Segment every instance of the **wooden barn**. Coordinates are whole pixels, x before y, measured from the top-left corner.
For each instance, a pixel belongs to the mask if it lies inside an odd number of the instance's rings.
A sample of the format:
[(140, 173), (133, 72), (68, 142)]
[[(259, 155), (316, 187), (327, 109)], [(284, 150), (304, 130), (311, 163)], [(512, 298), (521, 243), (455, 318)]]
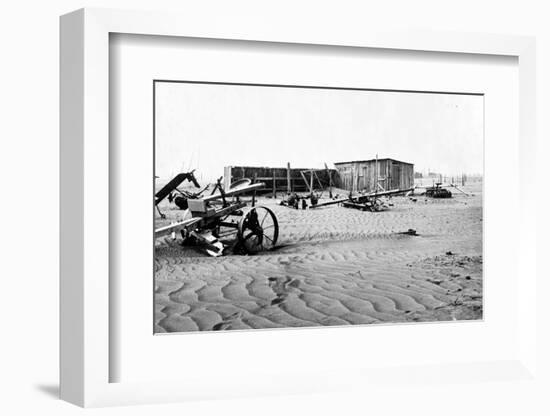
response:
[[(334, 164), (338, 173), (338, 181), (341, 188), (351, 191), (362, 191), (373, 192), (378, 189), (381, 190), (408, 189), (414, 187), (414, 165), (410, 163), (400, 161), (388, 158), (383, 159), (376, 159), (345, 162), (339, 162)], [(378, 179), (378, 187), (375, 185)]]

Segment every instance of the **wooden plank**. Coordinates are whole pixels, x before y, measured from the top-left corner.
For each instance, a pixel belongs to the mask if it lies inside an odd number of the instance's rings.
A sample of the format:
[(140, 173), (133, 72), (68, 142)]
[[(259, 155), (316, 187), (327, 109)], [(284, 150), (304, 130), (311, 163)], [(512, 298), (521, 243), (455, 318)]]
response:
[(309, 188), (309, 184), (306, 178), (304, 173), (302, 172), (304, 171), (300, 171), (300, 173), (302, 177), (304, 182), (308, 188), (310, 193), (312, 192), (311, 188)]
[(412, 188), (402, 189), (395, 189), (382, 192), (372, 192), (365, 195), (363, 196), (374, 197), (383, 196), (394, 195), (396, 194), (409, 192), (414, 190), (413, 186)]
[(173, 232), (177, 231), (196, 225), (203, 220), (197, 217), (196, 218), (192, 218), (166, 226), (160, 228), (155, 230), (155, 238), (157, 238), (171, 234)]
[(312, 172), (315, 176), (315, 178), (316, 178), (320, 188), (318, 189), (323, 189), (323, 186), (319, 178), (319, 177), (316, 172), (312, 171)]
[(224, 168), (224, 190), (228, 190), (229, 189), (232, 182), (232, 166), (227, 166), (225, 167)]
[(367, 204), (365, 203), (359, 203), (350, 201), (346, 201), (341, 204), (345, 207), (358, 209), (363, 211), (369, 209)]
[(329, 184), (329, 197), (331, 198), (333, 197), (332, 190), (333, 185), (332, 182), (332, 173), (329, 169), (327, 164), (325, 163), (324, 162), (325, 169), (327, 173)]
[(291, 169), (290, 164), (291, 163), (287, 162), (287, 191), (289, 194), (292, 190), (291, 177)]
[(320, 207), (332, 205), (341, 203), (350, 200), (349, 196), (348, 198), (347, 198), (336, 200), (335, 200), (322, 203), (317, 203), (319, 204), (310, 206), (311, 209), (314, 209)]
[[(287, 177), (270, 176), (268, 177), (258, 177), (255, 179), (262, 181), (272, 181), (273, 179), (274, 178), (279, 181), (287, 180)], [(291, 180), (300, 180), (302, 179), (297, 177), (295, 178), (291, 178)]]
[[(265, 187), (265, 183), (261, 182), (259, 183), (255, 183), (247, 186), (229, 190), (225, 192), (225, 196), (228, 197), (244, 193), (252, 190), (259, 189)], [(204, 201), (211, 201), (213, 200), (222, 199), (222, 197), (221, 193), (215, 193), (217, 194), (210, 195), (203, 198)]]
[(374, 189), (375, 193), (378, 189), (379, 181), (378, 183), (379, 171), (378, 154), (376, 154), (376, 161), (375, 176)]

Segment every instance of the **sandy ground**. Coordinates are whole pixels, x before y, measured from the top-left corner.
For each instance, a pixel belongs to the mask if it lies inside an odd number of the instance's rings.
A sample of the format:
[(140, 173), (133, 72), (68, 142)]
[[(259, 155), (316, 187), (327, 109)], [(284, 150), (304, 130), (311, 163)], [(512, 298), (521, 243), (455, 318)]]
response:
[[(453, 191), (453, 199), (429, 199), (416, 195), (414, 201), (406, 197), (391, 198), (393, 206), (387, 211), (372, 213), (336, 206), (325, 207), (314, 210), (297, 210), (277, 205), (281, 201), (262, 197), (258, 203), (273, 208), (279, 221), (280, 229), (278, 249), (255, 256), (229, 255), (218, 258), (208, 257), (196, 248), (184, 247), (169, 238), (157, 239), (155, 250), (155, 332), (172, 332), (264, 328), (299, 327), (427, 321), (469, 320), (482, 318), (482, 206), (481, 183), (462, 187), (469, 195)], [(182, 211), (163, 205), (167, 220), (157, 220), (157, 227), (182, 217)], [(418, 236), (398, 234), (411, 228), (417, 230)]]

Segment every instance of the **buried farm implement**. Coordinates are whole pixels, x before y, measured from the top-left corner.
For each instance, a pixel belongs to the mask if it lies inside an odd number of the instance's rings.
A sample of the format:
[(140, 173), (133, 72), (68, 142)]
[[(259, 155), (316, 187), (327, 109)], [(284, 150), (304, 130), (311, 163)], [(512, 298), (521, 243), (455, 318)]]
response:
[[(233, 245), (233, 253), (252, 254), (272, 249), (277, 242), (279, 229), (275, 214), (267, 207), (255, 206), (255, 190), (265, 187), (265, 183), (236, 183), (227, 191), (223, 190), (218, 179), (217, 192), (200, 198), (186, 200), (191, 217), (182, 221), (159, 228), (155, 230), (155, 238), (172, 235), (173, 239), (180, 232), (184, 245), (195, 245), (204, 247), (207, 253), (212, 256), (221, 256), (229, 245)], [(251, 207), (244, 201), (240, 200), (240, 195), (253, 192)]]
[(346, 198), (341, 199), (337, 199), (312, 206), (311, 208), (316, 208), (331, 205), (335, 205), (337, 204), (347, 208), (354, 208), (363, 211), (378, 212), (387, 209), (388, 207), (381, 198), (384, 197), (389, 197), (402, 194), (407, 195), (414, 191), (413, 187), (408, 189), (398, 189), (385, 191), (381, 191), (355, 195), (351, 194)]

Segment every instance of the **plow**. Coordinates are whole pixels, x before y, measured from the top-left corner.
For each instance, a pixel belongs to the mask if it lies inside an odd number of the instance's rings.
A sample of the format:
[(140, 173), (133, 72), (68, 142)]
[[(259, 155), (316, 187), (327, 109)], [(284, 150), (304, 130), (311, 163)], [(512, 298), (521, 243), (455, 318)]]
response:
[[(255, 254), (273, 249), (277, 242), (279, 231), (278, 221), (274, 213), (267, 207), (255, 205), (255, 190), (265, 187), (265, 183), (258, 183), (252, 184), (250, 180), (236, 182), (225, 192), (219, 179), (212, 195), (193, 197), (185, 200), (191, 217), (155, 230), (155, 238), (170, 236), (175, 239), (177, 234), (181, 235), (183, 245), (190, 245), (204, 248), (207, 254), (214, 257), (221, 256), (229, 246), (233, 246), (233, 252), (239, 254)], [(250, 205), (239, 197), (244, 194), (252, 192), (252, 199)]]

